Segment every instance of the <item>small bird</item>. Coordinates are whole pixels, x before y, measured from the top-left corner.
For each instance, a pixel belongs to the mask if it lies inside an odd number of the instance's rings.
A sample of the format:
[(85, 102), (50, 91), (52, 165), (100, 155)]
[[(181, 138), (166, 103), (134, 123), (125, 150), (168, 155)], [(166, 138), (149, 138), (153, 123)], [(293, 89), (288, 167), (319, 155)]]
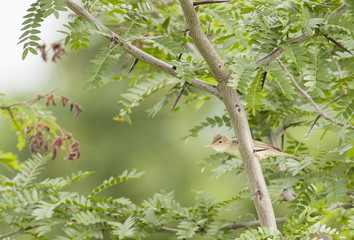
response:
[[(214, 137), (211, 144), (209, 145), (204, 146), (206, 147), (210, 147), (214, 149), (215, 151), (220, 152), (225, 152), (232, 155), (239, 157), (240, 157), (240, 154), (238, 145), (238, 141), (235, 137), (234, 139), (222, 134), (218, 134), (214, 136)], [(254, 151), (256, 152), (258, 157), (261, 159), (272, 156), (282, 156), (291, 158), (296, 160), (300, 160), (300, 158), (296, 156), (282, 152), (280, 149), (270, 145), (264, 143), (259, 141), (253, 140), (254, 147)]]

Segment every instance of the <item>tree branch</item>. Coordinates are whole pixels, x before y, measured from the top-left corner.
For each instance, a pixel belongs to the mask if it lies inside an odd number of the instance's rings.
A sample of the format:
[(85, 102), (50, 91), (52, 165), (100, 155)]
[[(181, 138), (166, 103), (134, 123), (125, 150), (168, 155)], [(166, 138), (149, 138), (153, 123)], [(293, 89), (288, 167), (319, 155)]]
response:
[(345, 127), (350, 129), (354, 129), (354, 127), (350, 125), (346, 125), (346, 124), (340, 122), (336, 122), (333, 118), (329, 116), (320, 109), (320, 108), (306, 91), (301, 88), (297, 83), (294, 78), (290, 73), (285, 66), (278, 57), (276, 59), (282, 68), (288, 76), (293, 84), (308, 100), (314, 107), (320, 116), (321, 116), (325, 119), (331, 122), (341, 126), (345, 126)]
[[(285, 49), (279, 47), (275, 49), (272, 52), (258, 60), (257, 60), (253, 63), (255, 63), (258, 65), (265, 65), (270, 63), (282, 54), (285, 50)], [(300, 42), (305, 41), (313, 37), (313, 35), (303, 34), (293, 39), (288, 42)]]
[[(248, 228), (261, 225), (259, 220), (254, 220), (256, 221), (242, 222), (235, 222), (224, 227), (226, 229), (233, 229), (244, 228)], [(157, 231), (171, 232), (175, 233), (180, 231), (180, 229), (167, 227), (164, 225), (162, 225), (160, 229)], [(286, 218), (276, 218), (276, 223), (282, 223), (286, 221), (288, 219)], [(201, 229), (199, 229), (195, 231), (197, 232), (201, 232)]]
[(36, 228), (40, 226), (41, 225), (36, 224), (38, 225), (32, 225), (25, 227), (19, 229), (9, 233), (2, 235), (0, 235), (0, 239), (3, 239), (9, 237), (18, 233), (24, 231)]
[(206, 4), (212, 4), (219, 3), (230, 2), (230, 0), (218, 0), (214, 1), (199, 1), (193, 2), (193, 6), (196, 6)]
[[(68, 7), (78, 15), (84, 19), (91, 22), (95, 24), (97, 28), (101, 31), (101, 35), (110, 38), (114, 38), (121, 47), (127, 52), (137, 59), (157, 68), (177, 78), (177, 74), (173, 68), (174, 66), (169, 64), (146, 53), (140, 49), (131, 44), (127, 42), (121, 37), (117, 34), (113, 32), (104, 25), (97, 19), (93, 16), (85, 9), (80, 6), (72, 0), (67, 0), (66, 2)], [(220, 94), (216, 86), (196, 78), (191, 80), (191, 85), (214, 95), (220, 98)]]
[[(253, 63), (255, 63), (259, 65), (269, 64), (271, 62), (281, 55), (283, 51), (286, 51), (283, 48), (279, 47), (275, 49), (272, 52), (258, 60)], [(340, 7), (335, 10), (329, 14), (326, 20), (326, 24), (330, 18), (334, 15), (337, 16), (347, 10), (347, 2)], [(307, 40), (313, 37), (314, 35), (303, 34), (293, 39), (292, 39), (287, 42), (302, 42)]]
[(345, 3), (344, 4), (329, 14), (325, 22), (326, 23), (331, 19), (334, 14), (335, 16), (335, 17), (341, 14), (346, 11), (346, 10), (348, 6), (348, 5), (349, 4)]
[(326, 209), (332, 211), (338, 208), (349, 208), (353, 207), (353, 202), (350, 202), (346, 203), (336, 203)]
[[(235, 222), (224, 227), (226, 229), (233, 229), (244, 228), (248, 228), (260, 225), (260, 221), (258, 220), (254, 220), (256, 221), (242, 222)], [(157, 231), (171, 232), (175, 233), (180, 231), (180, 229), (167, 227), (164, 225), (162, 225), (160, 229)], [(286, 221), (288, 219), (286, 218), (276, 218), (276, 223), (282, 223)], [(201, 228), (195, 231), (198, 232), (202, 232)]]
[[(227, 226), (224, 228), (230, 229), (245, 228), (249, 228), (251, 227), (260, 225), (260, 221), (258, 220), (254, 221), (246, 222), (234, 222), (234, 223)], [(286, 218), (277, 218), (275, 219), (277, 223), (282, 223), (286, 221), (288, 219)]]
[(274, 213), (270, 197), (264, 179), (260, 164), (254, 153), (253, 148), (254, 147), (246, 113), (235, 89), (227, 86), (228, 81), (230, 78), (230, 74), (208, 39), (204, 34), (198, 17), (193, 5), (193, 1), (189, 0), (180, 0), (186, 22), (186, 27), (189, 31), (190, 35), (199, 51), (206, 61), (214, 77), (219, 83), (218, 87), (223, 101), (229, 114), (235, 133), (238, 138), (240, 151), (244, 164), (253, 199), (261, 225), (270, 228), (277, 229)]

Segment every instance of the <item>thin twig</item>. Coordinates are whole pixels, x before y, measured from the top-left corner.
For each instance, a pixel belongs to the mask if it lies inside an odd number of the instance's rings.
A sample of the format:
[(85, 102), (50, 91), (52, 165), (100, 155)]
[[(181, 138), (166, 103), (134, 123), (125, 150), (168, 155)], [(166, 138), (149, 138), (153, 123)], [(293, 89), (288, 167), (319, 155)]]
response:
[[(285, 50), (285, 49), (279, 47), (275, 49), (270, 53), (264, 57), (261, 58), (254, 62), (255, 64), (260, 65), (265, 65), (270, 63), (282, 54)], [(288, 42), (302, 42), (307, 40), (314, 36), (314, 35), (303, 34), (291, 40), (288, 40)]]
[(353, 202), (350, 202), (346, 203), (336, 203), (331, 206), (325, 209), (332, 211), (338, 208), (351, 208), (353, 206)]
[(193, 6), (196, 6), (206, 4), (212, 4), (219, 3), (230, 2), (230, 0), (221, 0), (217, 1), (201, 1), (193, 2)]
[[(343, 76), (340, 65), (339, 64), (337, 61), (326, 46), (324, 42), (323, 44), (325, 48), (325, 49), (332, 59), (336, 66), (338, 71), (338, 73), (341, 79), (343, 78)], [(343, 94), (332, 101), (327, 105), (329, 105), (337, 101), (341, 98), (347, 94), (347, 91), (345, 86), (343, 86)]]
[[(340, 66), (324, 43), (323, 44), (325, 48), (325, 49), (332, 59), (336, 66), (339, 74), (341, 79), (343, 77)], [(343, 88), (343, 94), (340, 96), (333, 100), (329, 103), (326, 105), (329, 105), (337, 101), (344, 96), (346, 96), (347, 92), (347, 91), (344, 85)], [(308, 135), (309, 135), (311, 131), (319, 119), (320, 119), (321, 115), (319, 113), (313, 122), (307, 134)]]
[(5, 109), (10, 108), (14, 106), (21, 105), (27, 105), (27, 104), (31, 105), (38, 101), (42, 98), (47, 96), (58, 90), (60, 88), (55, 88), (55, 89), (48, 92), (42, 95), (38, 95), (37, 97), (26, 101), (20, 102), (15, 103), (7, 105), (3, 105), (1, 106), (0, 104), (0, 109)]
[[(256, 221), (242, 222), (235, 222), (224, 227), (224, 229), (233, 229), (244, 228), (248, 228), (260, 225), (260, 221), (258, 220), (254, 220)], [(162, 225), (160, 229), (158, 231), (172, 232), (175, 233), (181, 231), (180, 229), (167, 227), (164, 225)], [(288, 219), (286, 218), (276, 218), (276, 223), (282, 223), (286, 221)], [(201, 232), (201, 229), (199, 229), (195, 231), (197, 232)]]
[(3, 239), (11, 236), (23, 231), (25, 231), (39, 227), (41, 225), (36, 224), (38, 225), (32, 225), (22, 228), (19, 229), (9, 233), (2, 235), (0, 235), (0, 239)]
[(339, 78), (343, 78), (343, 77), (340, 65), (338, 63), (334, 57), (326, 46), (325, 43), (322, 42), (322, 45), (323, 43), (325, 49), (329, 55), (331, 57), (337, 68), (339, 76), (341, 77)]
[(349, 129), (353, 129), (354, 131), (354, 127), (353, 126), (344, 124), (340, 122), (336, 122), (333, 118), (329, 116), (320, 109), (320, 108), (315, 102), (309, 94), (298, 85), (294, 78), (290, 73), (285, 66), (278, 57), (276, 59), (282, 68), (288, 76), (294, 85), (307, 99), (314, 107), (318, 113), (320, 115), (325, 119), (340, 126), (344, 126)]
[[(247, 228), (260, 225), (260, 221), (258, 220), (254, 220), (256, 221), (244, 222), (234, 222), (234, 223), (227, 226), (225, 228), (229, 229), (246, 228)], [(282, 223), (286, 221), (286, 218), (276, 218), (276, 222), (278, 223)]]
[[(254, 62), (255, 63), (258, 65), (264, 65), (268, 64), (274, 60), (282, 54), (285, 50), (285, 49), (279, 47), (275, 49), (270, 53), (264, 57), (261, 58)], [(316, 35), (314, 34), (310, 35), (306, 34), (303, 34), (293, 39), (288, 40), (287, 42), (291, 43), (294, 42), (302, 42), (307, 40)], [(337, 16), (338, 15), (343, 13), (347, 8), (347, 2), (340, 7), (338, 8), (328, 15), (328, 17), (326, 21), (327, 22), (330, 17), (334, 14)]]

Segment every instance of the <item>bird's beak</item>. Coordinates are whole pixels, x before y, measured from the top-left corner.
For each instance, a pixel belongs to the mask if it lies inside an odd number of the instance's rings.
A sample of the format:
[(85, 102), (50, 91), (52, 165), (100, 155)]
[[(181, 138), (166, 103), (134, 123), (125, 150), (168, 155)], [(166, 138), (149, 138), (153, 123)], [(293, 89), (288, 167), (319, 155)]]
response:
[(205, 148), (211, 147), (215, 146), (211, 144), (210, 145), (206, 145)]

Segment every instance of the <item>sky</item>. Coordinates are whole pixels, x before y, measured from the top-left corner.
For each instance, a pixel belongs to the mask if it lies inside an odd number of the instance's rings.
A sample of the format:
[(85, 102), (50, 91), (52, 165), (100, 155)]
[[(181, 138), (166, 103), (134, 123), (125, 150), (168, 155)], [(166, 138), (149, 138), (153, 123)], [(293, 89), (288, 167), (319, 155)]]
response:
[[(50, 72), (54, 65), (53, 63), (45, 63), (38, 55), (28, 54), (26, 59), (22, 61), (22, 54), (23, 48), (22, 44), (17, 45), (19, 38), (22, 34), (20, 30), (22, 28), (23, 16), (27, 15), (26, 11), (34, 1), (22, 0), (17, 0), (15, 1), (3, 1), (0, 17), (2, 36), (0, 39), (0, 51), (2, 56), (0, 59), (0, 92), (9, 95), (22, 94), (45, 89), (46, 83), (49, 82)], [(59, 20), (52, 16), (45, 20), (45, 21), (40, 29), (41, 33), (39, 36), (48, 45), (63, 38), (62, 34), (56, 31), (60, 29), (63, 29), (62, 24), (66, 19), (66, 13), (61, 15)]]

